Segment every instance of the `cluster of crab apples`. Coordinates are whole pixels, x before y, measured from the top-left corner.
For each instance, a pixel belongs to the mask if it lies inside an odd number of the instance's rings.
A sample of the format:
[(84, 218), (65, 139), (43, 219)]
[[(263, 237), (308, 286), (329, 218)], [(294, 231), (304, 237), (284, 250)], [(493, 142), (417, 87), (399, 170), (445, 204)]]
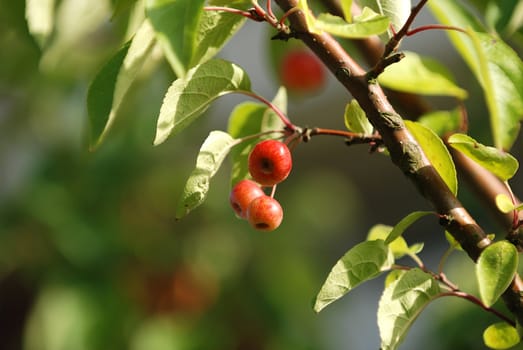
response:
[(265, 231), (271, 231), (277, 228), (281, 224), (283, 217), (283, 211), (281, 205), (274, 197), (274, 190), (271, 191), (271, 195), (266, 194), (264, 189), (273, 187), (287, 178), (292, 168), (292, 159), (290, 150), (285, 143), (277, 140), (270, 139), (257, 143), (249, 155), (248, 162), (248, 167), (252, 180), (246, 179), (239, 181), (232, 189), (230, 195), (230, 203), (235, 212), (239, 217), (248, 221), (252, 227), (258, 230)]

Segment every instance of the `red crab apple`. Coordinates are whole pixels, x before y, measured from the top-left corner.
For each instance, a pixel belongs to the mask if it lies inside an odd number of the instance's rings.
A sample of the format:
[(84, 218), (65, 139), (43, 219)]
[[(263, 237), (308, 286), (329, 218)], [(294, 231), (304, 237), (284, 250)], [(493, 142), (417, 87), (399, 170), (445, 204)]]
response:
[(254, 180), (264, 186), (272, 186), (282, 181), (287, 178), (292, 168), (292, 157), (287, 145), (280, 141), (271, 139), (258, 142), (249, 155), (248, 162), (248, 168), (251, 175)]
[(229, 199), (232, 207), (236, 214), (241, 218), (246, 219), (247, 208), (252, 201), (256, 198), (265, 195), (265, 194), (259, 185), (253, 181), (245, 179), (240, 181), (232, 188)]
[(265, 231), (273, 231), (281, 224), (283, 217), (283, 211), (281, 206), (277, 200), (269, 196), (265, 195), (253, 200), (247, 208), (247, 219), (251, 225), (253, 227), (258, 230)]
[(281, 83), (291, 91), (296, 92), (311, 92), (323, 86), (325, 82), (326, 76), (325, 68), (319, 59), (311, 52), (305, 49), (289, 51), (282, 59), (280, 70)]

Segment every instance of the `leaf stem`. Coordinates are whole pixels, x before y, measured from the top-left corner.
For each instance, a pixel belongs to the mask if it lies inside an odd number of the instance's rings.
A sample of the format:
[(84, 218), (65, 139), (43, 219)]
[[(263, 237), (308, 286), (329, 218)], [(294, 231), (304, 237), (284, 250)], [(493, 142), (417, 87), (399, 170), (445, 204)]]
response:
[(254, 98), (263, 103), (273, 110), (285, 125), (286, 129), (291, 132), (295, 132), (296, 131), (296, 127), (278, 107), (263, 97), (253, 92), (245, 90), (234, 91), (238, 93)]
[(409, 36), (411, 36), (417, 34), (417, 33), (429, 30), (451, 30), (458, 31), (463, 33), (468, 34), (466, 30), (460, 27), (454, 26), (435, 24), (429, 24), (431, 25), (426, 25), (418, 27), (412, 30), (410, 30), (404, 35)]
[(515, 327), (516, 325), (515, 321), (511, 319), (497, 310), (487, 306), (478, 298), (470, 294), (460, 291), (449, 291), (451, 292), (442, 293), (438, 295), (438, 297), (455, 296), (469, 301), (475, 304), (480, 307), (486, 311), (491, 313), (512, 326)]

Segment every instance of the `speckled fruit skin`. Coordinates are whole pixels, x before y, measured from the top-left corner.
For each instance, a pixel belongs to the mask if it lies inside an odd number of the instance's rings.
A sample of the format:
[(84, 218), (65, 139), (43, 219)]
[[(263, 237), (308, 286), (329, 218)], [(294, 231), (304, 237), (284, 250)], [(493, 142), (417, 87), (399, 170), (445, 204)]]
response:
[(250, 174), (255, 181), (264, 186), (272, 186), (279, 183), (287, 178), (292, 168), (292, 156), (286, 144), (276, 140), (265, 140), (257, 144), (250, 153), (248, 160), (248, 166)]
[(320, 88), (325, 84), (326, 76), (326, 71), (321, 61), (308, 50), (302, 49), (291, 51), (284, 56), (281, 63), (280, 71), (281, 83), (291, 91), (298, 92), (311, 92)]
[(250, 203), (256, 198), (265, 195), (264, 191), (261, 188), (258, 184), (253, 181), (245, 179), (238, 182), (231, 190), (229, 198), (230, 204), (233, 209), (237, 215), (241, 218), (246, 219), (247, 209)]
[(281, 206), (277, 200), (269, 196), (265, 195), (254, 199), (247, 208), (247, 219), (251, 226), (256, 229), (262, 231), (272, 231), (279, 227), (283, 218), (283, 211)]

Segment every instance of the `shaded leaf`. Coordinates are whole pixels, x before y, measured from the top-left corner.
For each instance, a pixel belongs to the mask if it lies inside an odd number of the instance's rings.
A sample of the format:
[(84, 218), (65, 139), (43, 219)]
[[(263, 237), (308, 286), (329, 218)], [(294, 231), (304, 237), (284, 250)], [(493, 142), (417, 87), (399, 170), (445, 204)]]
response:
[(154, 46), (155, 41), (152, 29), (148, 21), (144, 21), (131, 41), (122, 48), (102, 69), (95, 78), (92, 84), (89, 88), (87, 101), (88, 107), (89, 118), (91, 126), (91, 148), (97, 147), (103, 140), (113, 124), (117, 115), (118, 109), (126, 94), (150, 53)]
[(390, 269), (394, 261), (392, 253), (388, 247), (382, 240), (375, 240), (373, 241), (366, 241), (358, 244), (349, 250), (336, 264), (331, 271), (316, 298), (314, 309), (316, 312), (320, 312), (326, 306), (340, 298), (358, 285), (366, 281), (376, 277), (383, 272)]
[(430, 275), (417, 268), (408, 271), (387, 286), (379, 301), (378, 312), (378, 325), (380, 333), (382, 350), (395, 350), (403, 340), (412, 324), (421, 312), (440, 292), (439, 283)]
[(455, 149), (459, 151), (495, 175), (503, 181), (505, 181), (513, 177), (517, 170), (519, 165), (517, 160), (510, 154), (498, 149), (481, 144), (468, 135), (462, 134), (453, 134), (448, 139), (448, 143)]
[(457, 195), (458, 186), (456, 169), (449, 152), (442, 141), (433, 131), (419, 123), (406, 120), (405, 124), (408, 129), (413, 135), (422, 148), (431, 163), (443, 179), (453, 194)]
[(203, 13), (203, 7), (206, 0), (146, 0), (146, 13), (154, 28), (158, 41), (162, 47), (166, 58), (178, 77), (183, 77), (189, 69), (197, 44), (199, 20)]
[(499, 38), (487, 33), (485, 28), (478, 22), (477, 18), (473, 15), (459, 2), (448, 0), (441, 0), (428, 3), (437, 19), (444, 25), (452, 25), (467, 28), (468, 35), (448, 30), (449, 37), (460, 54), (464, 59), (482, 86), (489, 113), (495, 148), (510, 150), (519, 132), (520, 122), (523, 115), (523, 70), (523, 63), (517, 53), (513, 50)]
[(520, 337), (516, 328), (505, 322), (500, 322), (491, 325), (487, 328), (485, 330), (483, 334), (483, 338), (485, 345), (492, 349), (508, 349), (520, 343)]
[(389, 66), (385, 70), (378, 78), (379, 83), (388, 88), (400, 91), (426, 95), (452, 96), (461, 99), (467, 98), (467, 92), (461, 88), (457, 86), (451, 73), (443, 64), (432, 58), (421, 56), (413, 52), (405, 51), (405, 57), (399, 62)]
[(516, 272), (518, 264), (518, 253), (516, 248), (510, 243), (506, 241), (499, 241), (488, 246), (479, 256), (476, 266), (476, 277), (478, 282), (481, 299), (484, 304), (488, 307), (493, 305), (510, 284)]
[(197, 157), (196, 166), (189, 177), (185, 185), (182, 196), (178, 204), (175, 218), (179, 219), (185, 216), (192, 210), (204, 202), (210, 186), (210, 181), (219, 169), (223, 161), (232, 147), (236, 144), (236, 140), (232, 136), (225, 132), (221, 131), (212, 131), (205, 140), (200, 149)]
[(344, 38), (364, 38), (383, 33), (388, 29), (390, 23), (388, 18), (375, 12), (366, 6), (360, 15), (354, 17), (352, 22), (350, 23), (340, 17), (325, 13), (319, 15), (314, 24), (316, 29), (324, 31), (336, 36)]
[(246, 91), (250, 90), (250, 81), (246, 73), (238, 66), (230, 62), (219, 59), (213, 59), (195, 67), (188, 71), (186, 76), (175, 80), (168, 90), (164, 98), (160, 111), (154, 143), (156, 145), (163, 143), (169, 136), (173, 135), (182, 130), (204, 113), (212, 102), (217, 98), (226, 94), (238, 91)]
[(348, 130), (366, 135), (370, 135), (374, 132), (374, 128), (367, 118), (366, 114), (360, 106), (356, 99), (353, 99), (346, 105), (344, 117), (345, 124)]

